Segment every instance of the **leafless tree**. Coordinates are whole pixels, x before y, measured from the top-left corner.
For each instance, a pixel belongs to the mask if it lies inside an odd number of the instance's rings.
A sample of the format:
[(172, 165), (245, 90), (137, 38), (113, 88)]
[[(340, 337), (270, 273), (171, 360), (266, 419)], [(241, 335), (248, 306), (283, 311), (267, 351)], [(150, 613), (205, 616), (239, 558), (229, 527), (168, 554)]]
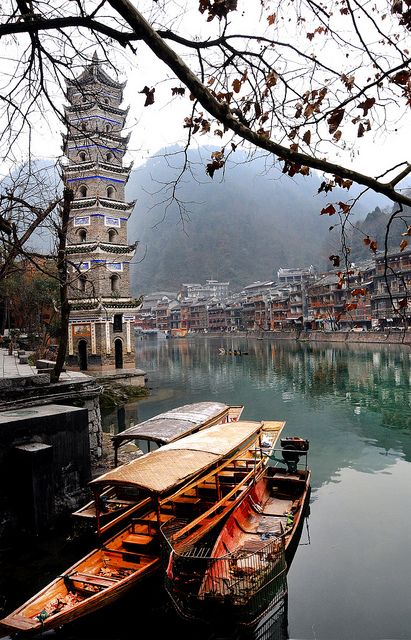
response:
[[(325, 175), (319, 190), (329, 195), (330, 200), (320, 213), (338, 218), (344, 244), (346, 228), (351, 224), (350, 213), (357, 198), (350, 198), (349, 189), (355, 183), (383, 195), (396, 204), (395, 215), (403, 220), (403, 238), (398, 239), (400, 250), (405, 249), (411, 230), (404, 208), (411, 206), (411, 197), (404, 182), (411, 171), (411, 164), (403, 157), (374, 176), (354, 169), (351, 162), (361, 141), (382, 131), (389, 133), (409, 124), (411, 99), (411, 56), (408, 48), (411, 25), (410, 0), (382, 0), (378, 3), (340, 0), (325, 3), (308, 0), (201, 0), (195, 5), (181, 0), (148, 0), (137, 3), (125, 0), (5, 0), (0, 10), (0, 43), (5, 42), (3, 53), (9, 64), (2, 64), (0, 98), (4, 125), (0, 137), (2, 159), (15, 157), (16, 141), (28, 136), (35, 123), (39, 109), (53, 109), (64, 122), (63, 110), (54, 98), (59, 89), (63, 94), (66, 77), (73, 79), (81, 66), (89, 61), (96, 47), (100, 57), (110, 65), (113, 48), (142, 57), (148, 48), (164, 66), (165, 74), (154, 72), (151, 85), (142, 87), (140, 92), (148, 108), (166, 92), (157, 90), (161, 81), (167, 80), (169, 93), (166, 99), (187, 100), (187, 114), (181, 125), (187, 134), (187, 147), (198, 137), (212, 135), (221, 141), (221, 147), (213, 153), (205, 168), (209, 176), (224, 168), (227, 158), (241, 145), (249, 149), (263, 150), (281, 172), (290, 176), (318, 171)], [(334, 203), (331, 194), (336, 186), (347, 190), (347, 197)], [(373, 238), (364, 238), (371, 251), (377, 250)], [(348, 250), (341, 251), (347, 260)]]

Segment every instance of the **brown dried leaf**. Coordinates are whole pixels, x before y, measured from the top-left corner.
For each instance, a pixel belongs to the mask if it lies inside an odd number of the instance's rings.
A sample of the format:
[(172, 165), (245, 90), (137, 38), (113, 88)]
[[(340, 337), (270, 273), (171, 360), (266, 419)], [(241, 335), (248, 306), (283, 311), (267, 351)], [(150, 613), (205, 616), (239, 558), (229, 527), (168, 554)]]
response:
[(402, 252), (408, 245), (409, 244), (408, 240), (405, 240), (405, 239), (401, 241), (400, 246), (400, 251)]
[(330, 215), (330, 216), (335, 214), (336, 212), (336, 211), (335, 207), (331, 204), (328, 205), (328, 206), (322, 209), (320, 215), (324, 215), (326, 214)]
[(212, 163), (208, 163), (206, 166), (206, 172), (212, 179), (216, 170), (217, 170), (221, 169), (224, 165), (225, 164), (224, 160), (219, 160), (215, 159)]
[(407, 85), (411, 77), (411, 72), (406, 70), (402, 70), (395, 74), (392, 78), (392, 80), (396, 83), (400, 85)]
[(346, 214), (350, 212), (351, 206), (348, 204), (340, 201), (338, 204), (343, 213)]
[(308, 128), (308, 130), (306, 130), (303, 136), (303, 142), (309, 145), (311, 140), (311, 132)]
[(342, 81), (349, 91), (351, 91), (355, 81), (355, 77), (353, 76), (347, 76), (346, 74), (342, 74), (341, 79)]
[(232, 84), (234, 92), (239, 93), (239, 92), (241, 89), (242, 84), (240, 80), (235, 78)]
[(175, 87), (173, 88), (172, 89), (172, 96), (178, 95), (182, 96), (185, 94), (185, 90), (187, 90), (183, 87)]
[(336, 255), (331, 255), (330, 254), (329, 259), (333, 264), (334, 267), (336, 267), (340, 266), (340, 256)]
[(268, 88), (272, 88), (271, 87), (276, 85), (278, 79), (278, 75), (273, 71), (272, 71), (267, 75), (266, 80), (266, 84)]
[(369, 109), (371, 109), (375, 103), (375, 98), (371, 97), (369, 98), (368, 98), (363, 102), (358, 105), (358, 108), (362, 108), (363, 110), (363, 116), (365, 117), (368, 113)]
[(335, 109), (327, 120), (327, 122), (329, 126), (329, 133), (332, 134), (337, 130), (344, 116), (344, 109)]
[(146, 99), (144, 105), (145, 107), (154, 104), (154, 98), (155, 88), (150, 89), (146, 86), (138, 93), (144, 94), (146, 95)]

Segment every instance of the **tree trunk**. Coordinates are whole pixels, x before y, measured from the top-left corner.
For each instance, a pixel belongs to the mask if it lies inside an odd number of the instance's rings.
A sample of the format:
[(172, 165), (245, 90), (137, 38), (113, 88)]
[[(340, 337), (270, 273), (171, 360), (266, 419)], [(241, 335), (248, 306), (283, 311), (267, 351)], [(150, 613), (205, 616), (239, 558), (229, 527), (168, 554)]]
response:
[(59, 278), (60, 294), (60, 337), (55, 366), (51, 373), (50, 380), (53, 383), (58, 382), (64, 365), (67, 350), (70, 308), (68, 300), (67, 271), (67, 260), (66, 255), (67, 233), (71, 202), (73, 199), (73, 193), (71, 189), (64, 187), (61, 227), (58, 232), (59, 244), (57, 262), (57, 266)]

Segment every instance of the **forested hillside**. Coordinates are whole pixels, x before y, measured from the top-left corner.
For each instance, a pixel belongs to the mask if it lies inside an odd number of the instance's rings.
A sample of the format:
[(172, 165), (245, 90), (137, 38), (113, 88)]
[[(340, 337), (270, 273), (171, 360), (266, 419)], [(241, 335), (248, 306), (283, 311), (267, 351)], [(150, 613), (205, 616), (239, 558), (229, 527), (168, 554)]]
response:
[[(212, 181), (204, 172), (204, 161), (198, 164), (198, 156), (192, 157), (197, 163), (194, 175), (188, 172), (184, 176), (179, 195), (189, 212), (183, 225), (178, 207), (174, 202), (166, 211), (167, 193), (161, 190), (178, 172), (169, 165), (178, 166), (177, 159), (173, 156), (167, 160), (160, 154), (132, 172), (128, 186), (127, 198), (137, 200), (136, 208), (129, 222), (129, 241), (139, 240), (140, 244), (136, 259), (142, 261), (133, 267), (133, 288), (136, 293), (165, 289), (177, 289), (182, 282), (202, 282), (209, 278), (228, 280), (234, 289), (258, 280), (275, 278), (278, 267), (297, 267), (313, 264), (322, 270), (331, 267), (327, 257), (338, 248), (338, 234), (329, 232), (329, 226), (337, 221), (319, 213), (327, 202), (348, 198), (347, 192), (317, 195), (320, 178), (296, 176), (294, 180), (277, 172), (267, 173), (264, 159), (241, 163), (228, 170), (223, 181), (217, 173)], [(357, 214), (364, 216), (367, 212), (366, 205), (373, 200), (364, 200)], [(211, 152), (202, 150), (205, 159)]]

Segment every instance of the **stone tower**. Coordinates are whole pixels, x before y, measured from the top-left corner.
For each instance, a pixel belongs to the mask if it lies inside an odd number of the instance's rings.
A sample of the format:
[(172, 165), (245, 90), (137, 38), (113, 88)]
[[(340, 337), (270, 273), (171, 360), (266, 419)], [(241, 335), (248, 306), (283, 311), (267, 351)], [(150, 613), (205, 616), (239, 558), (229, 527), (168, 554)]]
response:
[(67, 251), (69, 263), (69, 297), (71, 306), (67, 364), (68, 368), (94, 371), (135, 368), (134, 318), (139, 304), (130, 295), (130, 263), (135, 251), (135, 245), (131, 246), (127, 243), (127, 222), (135, 203), (125, 201), (125, 188), (131, 168), (122, 166), (129, 136), (122, 135), (127, 111), (121, 108), (124, 86), (113, 79), (104, 71), (95, 53), (92, 62), (75, 80), (67, 82), (66, 97), (69, 103), (65, 110), (68, 126), (67, 134), (63, 137), (63, 151), (68, 161), (64, 169), (64, 179), (74, 192), (67, 241)]

